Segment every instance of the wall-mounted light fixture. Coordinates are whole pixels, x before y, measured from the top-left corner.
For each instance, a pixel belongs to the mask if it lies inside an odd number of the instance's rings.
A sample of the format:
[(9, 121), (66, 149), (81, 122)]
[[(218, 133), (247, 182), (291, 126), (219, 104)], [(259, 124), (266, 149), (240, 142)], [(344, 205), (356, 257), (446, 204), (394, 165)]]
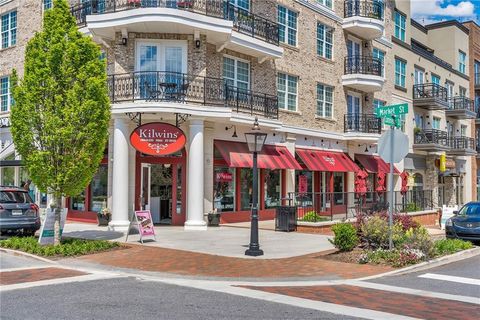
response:
[(233, 128), (234, 130), (233, 135), (232, 133), (232, 138), (236, 138), (238, 137), (236, 131), (236, 125), (232, 125), (230, 126), (226, 126), (225, 129), (227, 131)]
[(194, 38), (195, 48), (199, 49), (201, 45), (200, 36), (200, 32), (197, 30), (195, 30), (194, 33)]
[(128, 33), (126, 29), (122, 29), (121, 31), (122, 37), (121, 44), (125, 46), (127, 45)]
[(358, 147), (362, 147), (360, 146), (365, 145), (365, 149), (364, 152), (368, 152), (369, 151), (368, 148), (368, 144), (359, 144)]

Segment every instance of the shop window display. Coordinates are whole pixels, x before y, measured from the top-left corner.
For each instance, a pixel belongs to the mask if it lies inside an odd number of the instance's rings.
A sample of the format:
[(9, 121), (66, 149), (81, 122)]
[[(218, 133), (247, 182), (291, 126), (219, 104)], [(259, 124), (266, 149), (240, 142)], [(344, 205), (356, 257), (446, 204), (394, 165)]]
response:
[(336, 205), (340, 205), (344, 204), (344, 173), (342, 172), (334, 172), (334, 204)]
[(72, 210), (81, 211), (86, 211), (85, 202), (85, 191), (82, 191), (82, 193), (76, 196), (71, 197), (71, 208)]
[(304, 205), (312, 205), (313, 203), (312, 197), (313, 193), (313, 172), (304, 170), (296, 171), (295, 174), (297, 201), (300, 201)]
[(266, 209), (270, 208), (274, 208), (280, 205), (281, 193), (281, 170), (265, 170), (264, 178), (265, 180), (264, 186), (265, 202), (265, 207)]
[[(240, 210), (244, 210), (246, 211), (251, 210), (252, 201), (252, 197), (253, 193), (252, 194), (253, 176), (253, 170), (248, 168), (242, 168), (240, 172), (241, 172), (240, 176), (241, 198), (241, 206)], [(260, 185), (260, 180), (259, 178), (259, 181), (258, 185)], [(260, 178), (260, 174), (257, 176)], [(258, 199), (260, 199), (259, 196)]]
[(228, 212), (235, 211), (235, 169), (226, 167), (216, 167), (214, 170), (214, 208), (219, 212)]
[(105, 205), (106, 207), (107, 195), (108, 173), (108, 169), (106, 165), (101, 165), (93, 178), (91, 182), (90, 189), (91, 194), (90, 207), (90, 211), (100, 212)]

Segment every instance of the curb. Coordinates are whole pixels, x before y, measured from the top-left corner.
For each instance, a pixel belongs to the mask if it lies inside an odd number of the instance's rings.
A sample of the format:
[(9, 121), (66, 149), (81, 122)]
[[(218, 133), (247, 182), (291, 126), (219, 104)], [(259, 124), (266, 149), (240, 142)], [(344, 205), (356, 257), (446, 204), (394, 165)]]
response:
[(449, 263), (458, 261), (480, 255), (480, 247), (475, 247), (475, 248), (464, 250), (450, 255), (444, 256), (431, 260), (427, 261), (414, 265), (380, 274), (361, 278), (354, 279), (360, 281), (369, 280), (381, 277), (401, 275), (416, 272), (435, 267), (444, 265)]
[(28, 253), (21, 251), (12, 249), (4, 248), (0, 248), (1, 253), (2, 252), (11, 253), (17, 255), (24, 256), (38, 260), (44, 262), (52, 264), (58, 264), (56, 261), (45, 258)]

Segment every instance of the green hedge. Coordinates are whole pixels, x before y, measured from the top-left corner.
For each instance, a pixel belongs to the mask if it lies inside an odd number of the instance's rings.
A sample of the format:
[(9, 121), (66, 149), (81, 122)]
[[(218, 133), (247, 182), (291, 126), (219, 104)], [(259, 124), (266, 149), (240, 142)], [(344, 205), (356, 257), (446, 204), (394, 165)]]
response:
[(12, 237), (8, 239), (0, 241), (0, 247), (23, 251), (29, 253), (41, 256), (73, 256), (82, 255), (104, 251), (121, 246), (118, 242), (112, 242), (104, 240), (98, 240), (68, 239), (64, 239), (58, 246), (48, 245), (43, 246), (38, 243), (38, 239), (34, 237)]
[(441, 239), (443, 240), (439, 240), (434, 243), (434, 248), (436, 255), (440, 256), (450, 254), (452, 254), (456, 252), (473, 248), (473, 244), (471, 242), (465, 241), (458, 239)]
[(332, 231), (334, 232), (335, 236), (333, 240), (329, 239), (332, 244), (341, 251), (350, 251), (354, 249), (358, 245), (359, 241), (356, 231), (355, 227), (351, 224), (347, 223), (338, 223), (332, 226)]

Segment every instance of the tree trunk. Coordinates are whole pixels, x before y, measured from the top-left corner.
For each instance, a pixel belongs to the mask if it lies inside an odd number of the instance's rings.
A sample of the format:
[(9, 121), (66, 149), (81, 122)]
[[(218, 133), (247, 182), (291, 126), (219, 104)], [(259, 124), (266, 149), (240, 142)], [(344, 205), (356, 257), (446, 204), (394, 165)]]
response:
[(52, 197), (51, 208), (54, 212), (55, 214), (54, 235), (54, 245), (56, 245), (60, 244), (61, 240), (61, 223), (62, 203), (62, 197), (58, 195), (53, 194)]

